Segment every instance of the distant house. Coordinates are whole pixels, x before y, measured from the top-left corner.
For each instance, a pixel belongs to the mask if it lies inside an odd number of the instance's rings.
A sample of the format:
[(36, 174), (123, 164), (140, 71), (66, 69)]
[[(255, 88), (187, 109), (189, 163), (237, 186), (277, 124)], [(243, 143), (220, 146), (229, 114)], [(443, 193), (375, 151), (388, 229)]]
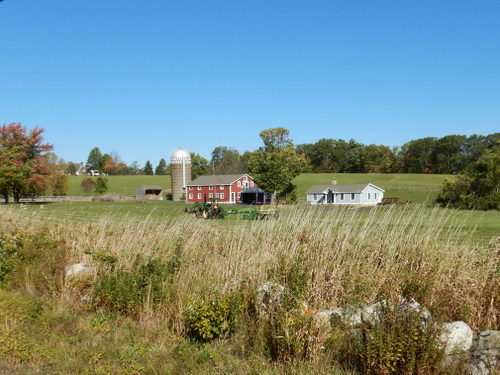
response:
[(349, 205), (376, 205), (382, 202), (384, 190), (370, 183), (360, 184), (338, 184), (333, 179), (331, 184), (319, 185), (313, 185), (307, 192), (307, 202), (311, 204), (326, 204)]
[(163, 199), (162, 192), (162, 188), (158, 185), (144, 185), (137, 187), (135, 191), (135, 198), (138, 200), (147, 200), (151, 199), (156, 200), (154, 199), (159, 200)]
[(190, 182), (186, 187), (186, 203), (207, 202), (214, 200), (220, 203), (244, 203), (255, 204), (266, 203), (270, 201), (270, 195), (259, 188), (252, 177), (247, 174), (233, 174), (229, 175), (203, 175)]

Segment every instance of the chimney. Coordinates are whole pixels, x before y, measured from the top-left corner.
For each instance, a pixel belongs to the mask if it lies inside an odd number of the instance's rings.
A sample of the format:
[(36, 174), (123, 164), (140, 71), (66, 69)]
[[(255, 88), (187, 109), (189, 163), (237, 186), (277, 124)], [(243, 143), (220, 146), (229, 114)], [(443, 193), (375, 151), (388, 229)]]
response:
[(333, 185), (337, 184), (337, 179), (332, 179), (331, 182), (332, 186)]

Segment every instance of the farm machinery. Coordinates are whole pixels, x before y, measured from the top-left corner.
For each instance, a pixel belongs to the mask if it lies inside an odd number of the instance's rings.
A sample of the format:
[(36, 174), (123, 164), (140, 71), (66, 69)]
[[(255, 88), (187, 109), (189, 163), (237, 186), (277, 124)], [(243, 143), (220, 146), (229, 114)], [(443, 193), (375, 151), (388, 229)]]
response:
[(196, 218), (213, 219), (223, 219), (232, 215), (241, 215), (244, 220), (255, 220), (278, 219), (278, 213), (276, 209), (268, 206), (263, 206), (243, 208), (234, 208), (226, 210), (218, 203), (209, 203), (205, 202), (203, 203), (195, 203), (191, 208), (187, 208), (185, 212), (193, 214)]

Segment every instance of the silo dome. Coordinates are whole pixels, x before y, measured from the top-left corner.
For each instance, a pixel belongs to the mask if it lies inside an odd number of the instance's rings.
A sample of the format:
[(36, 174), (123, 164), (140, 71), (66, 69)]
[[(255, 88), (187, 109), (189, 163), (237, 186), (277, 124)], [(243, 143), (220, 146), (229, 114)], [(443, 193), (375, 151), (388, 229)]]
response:
[(186, 162), (190, 163), (191, 162), (190, 153), (186, 150), (182, 148), (177, 148), (172, 152), (171, 157), (171, 162), (174, 163), (179, 163)]

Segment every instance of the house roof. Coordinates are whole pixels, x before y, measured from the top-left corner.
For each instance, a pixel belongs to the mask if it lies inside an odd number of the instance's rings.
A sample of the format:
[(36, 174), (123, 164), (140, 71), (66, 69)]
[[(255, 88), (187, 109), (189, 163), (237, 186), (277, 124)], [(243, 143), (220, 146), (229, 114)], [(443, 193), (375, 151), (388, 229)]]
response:
[(384, 192), (384, 190), (374, 185), (369, 183), (363, 184), (333, 184), (313, 185), (307, 192), (307, 194), (322, 193), (329, 189), (333, 192), (338, 193), (361, 193), (364, 188), (370, 185)]
[(200, 176), (194, 180), (190, 182), (187, 186), (197, 186), (218, 185), (229, 185), (240, 178), (244, 176), (249, 176), (246, 174), (231, 174), (229, 175), (206, 175)]

